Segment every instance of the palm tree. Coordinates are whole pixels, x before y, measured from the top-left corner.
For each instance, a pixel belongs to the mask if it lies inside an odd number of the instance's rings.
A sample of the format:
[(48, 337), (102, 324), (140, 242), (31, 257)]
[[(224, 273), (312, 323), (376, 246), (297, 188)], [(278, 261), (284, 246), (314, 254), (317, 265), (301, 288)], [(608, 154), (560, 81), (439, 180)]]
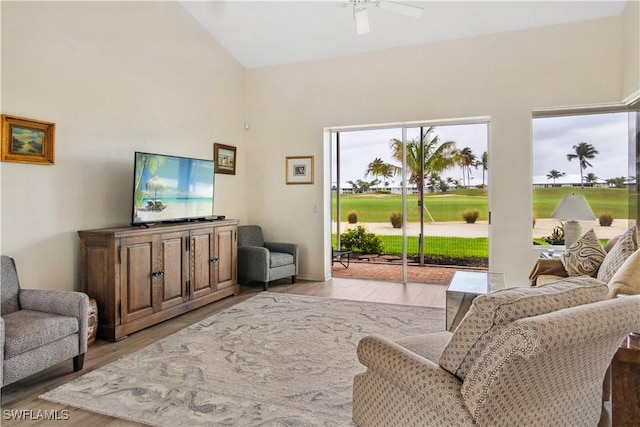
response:
[(583, 172), (587, 167), (591, 167), (593, 165), (587, 161), (593, 159), (599, 152), (590, 144), (586, 142), (580, 142), (579, 144), (572, 146), (575, 152), (567, 154), (567, 159), (570, 161), (575, 158), (577, 158), (579, 162), (581, 180), (581, 188), (584, 188), (584, 181)]
[[(420, 265), (424, 265), (424, 243), (423, 239), (424, 233), (424, 183), (431, 174), (438, 174), (456, 164), (456, 157), (457, 149), (454, 141), (440, 142), (439, 137), (433, 134), (434, 128), (430, 127), (425, 131), (420, 127), (421, 138), (417, 139), (414, 138), (406, 142), (406, 153), (404, 153), (404, 145), (402, 141), (397, 139), (391, 139), (390, 144), (393, 158), (402, 164), (403, 160), (406, 154), (406, 166), (410, 174), (409, 183), (415, 184), (418, 190), (420, 215), (419, 254)], [(391, 171), (395, 174), (402, 174), (402, 166), (389, 165)]]
[(488, 169), (488, 154), (486, 151), (482, 154), (481, 159), (477, 164), (478, 166), (482, 166), (482, 183), (483, 189), (485, 186), (485, 173)]
[(462, 167), (463, 173), (463, 186), (464, 184), (464, 176), (466, 170), (467, 178), (467, 186), (470, 186), (471, 170), (471, 166), (475, 165), (477, 157), (472, 151), (471, 147), (464, 147), (463, 149), (458, 151), (456, 155), (456, 163)]
[(584, 181), (592, 187), (595, 182), (596, 184), (599, 178), (593, 173), (589, 173), (584, 177)]
[(365, 177), (369, 176), (370, 174), (374, 176), (374, 178), (379, 178), (377, 177), (382, 176), (386, 179), (392, 175), (389, 165), (380, 158), (376, 158), (371, 162), (369, 164), (365, 172)]
[[(441, 143), (437, 135), (431, 136), (435, 128), (431, 127), (424, 133), (421, 141), (415, 138), (407, 141), (407, 151), (406, 155), (407, 167), (409, 174), (409, 183), (416, 185), (419, 194), (422, 194), (425, 181), (431, 173), (439, 173), (455, 165), (455, 156), (456, 150), (454, 141), (447, 141)], [(401, 140), (395, 139), (391, 139), (390, 144), (393, 158), (401, 163), (403, 158), (403, 144)], [(402, 170), (401, 166), (389, 165), (390, 170), (396, 175), (401, 174)]]
[(553, 185), (555, 186), (556, 179), (561, 177), (565, 175), (565, 173), (563, 172), (561, 172), (555, 169), (552, 169), (546, 176), (547, 179), (553, 179)]

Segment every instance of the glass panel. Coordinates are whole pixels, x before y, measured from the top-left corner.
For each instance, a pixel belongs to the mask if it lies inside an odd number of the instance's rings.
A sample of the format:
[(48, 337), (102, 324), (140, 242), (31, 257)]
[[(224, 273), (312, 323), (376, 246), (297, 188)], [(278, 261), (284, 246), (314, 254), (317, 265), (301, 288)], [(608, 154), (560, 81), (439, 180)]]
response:
[[(437, 265), (460, 266), (484, 269), (488, 267), (488, 199), (487, 195), (488, 173), (488, 127), (486, 123), (474, 124), (458, 124), (411, 128), (407, 129), (408, 151), (419, 151), (419, 140), (423, 140), (423, 199), (420, 198), (420, 183), (416, 178), (410, 179), (411, 190), (407, 198), (408, 220), (407, 232), (408, 238), (409, 276), (414, 266), (430, 266)], [(418, 177), (421, 171), (410, 168), (409, 176)], [(408, 161), (408, 167), (413, 163)]]
[[(603, 242), (625, 230), (629, 224), (629, 188), (634, 185), (635, 178), (627, 174), (628, 168), (628, 116), (626, 112), (611, 112), (607, 113), (571, 115), (533, 118), (533, 244), (552, 245), (564, 245), (564, 227), (567, 220), (577, 219), (584, 230), (593, 228), (596, 234)], [(565, 194), (584, 195), (594, 214), (594, 219), (588, 220), (577, 218), (554, 218), (554, 210)]]
[[(488, 268), (488, 205), (487, 201), (488, 165), (488, 123), (424, 126), (403, 128), (392, 128), (333, 132), (333, 161), (332, 178), (333, 200), (333, 272), (335, 276), (370, 277), (386, 280), (448, 284), (454, 271), (453, 265), (484, 269)], [(405, 273), (400, 267), (404, 264), (404, 245), (402, 223), (406, 214), (406, 260), (409, 266)], [(406, 212), (402, 208), (403, 171), (406, 178)], [(357, 263), (367, 263), (366, 267), (344, 263), (345, 256)], [(353, 239), (367, 239), (368, 247), (359, 246)], [(401, 167), (406, 158), (406, 169)], [(399, 267), (392, 272), (391, 266)]]
[[(351, 251), (349, 268), (336, 262), (339, 258), (334, 256), (333, 271), (334, 276), (363, 277), (374, 278), (379, 280), (402, 281), (403, 276), (402, 263), (402, 228), (396, 228), (390, 220), (393, 215), (396, 219), (402, 211), (402, 199), (400, 179), (392, 165), (400, 169), (401, 164), (394, 158), (391, 148), (393, 140), (402, 140), (402, 131), (398, 128), (333, 132), (334, 159), (339, 159), (332, 170), (332, 212), (333, 248), (337, 249)], [(340, 231), (338, 238), (338, 226)]]

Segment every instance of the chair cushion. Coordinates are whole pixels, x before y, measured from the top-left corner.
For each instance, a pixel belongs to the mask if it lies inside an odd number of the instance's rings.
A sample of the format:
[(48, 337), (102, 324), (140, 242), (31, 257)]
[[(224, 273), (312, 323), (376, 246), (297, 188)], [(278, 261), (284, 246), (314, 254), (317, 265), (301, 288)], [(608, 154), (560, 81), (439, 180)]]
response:
[(603, 247), (601, 246), (593, 229), (591, 229), (586, 232), (575, 242), (567, 248), (564, 254), (560, 258), (569, 276), (581, 276), (586, 275), (590, 276), (595, 274), (605, 258), (607, 254)]
[(597, 279), (603, 282), (608, 283), (626, 259), (638, 249), (637, 234), (637, 229), (635, 225), (623, 233), (615, 244), (607, 254), (600, 267), (597, 274)]
[(0, 275), (0, 282), (1, 286), (0, 297), (1, 300), (0, 311), (3, 315), (11, 313), (20, 310), (19, 301), (19, 282), (16, 267), (13, 259), (7, 256), (1, 256)]
[(37, 311), (25, 310), (21, 310), (2, 316), (5, 323), (5, 345), (4, 354), (5, 360), (58, 340), (71, 335), (78, 333), (79, 327), (77, 318), (57, 315)]
[(511, 288), (476, 297), (471, 308), (454, 332), (439, 361), (440, 366), (463, 380), (474, 361), (479, 358), (493, 338), (505, 327), (515, 320), (547, 313), (562, 309), (598, 301), (605, 299), (608, 291), (605, 284), (592, 277), (585, 276), (573, 278), (566, 278), (561, 281), (542, 286), (533, 287)]
[(292, 264), (294, 263), (294, 259), (293, 255), (287, 253), (275, 252), (270, 252), (270, 268), (273, 268)]
[(640, 294), (640, 250), (638, 250), (629, 256), (612, 277), (608, 284), (609, 292), (608, 297), (613, 298), (620, 294), (632, 295), (636, 294)]

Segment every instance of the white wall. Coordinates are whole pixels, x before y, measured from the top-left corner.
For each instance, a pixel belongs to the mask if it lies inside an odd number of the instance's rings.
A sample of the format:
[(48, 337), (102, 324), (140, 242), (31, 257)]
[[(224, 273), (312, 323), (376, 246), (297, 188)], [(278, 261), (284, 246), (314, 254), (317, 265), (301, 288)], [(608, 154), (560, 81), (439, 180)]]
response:
[[(509, 286), (528, 284), (527, 276), (538, 254), (531, 246), (531, 113), (533, 108), (621, 101), (622, 92), (621, 19), (616, 17), (580, 23), (548, 27), (295, 64), (248, 70), (249, 116), (252, 126), (246, 145), (251, 152), (248, 166), (255, 178), (248, 192), (253, 206), (248, 219), (262, 224), (271, 238), (283, 238), (302, 243), (301, 277), (324, 278), (330, 273), (326, 256), (329, 252), (326, 219), (312, 211), (314, 206), (328, 203), (323, 182), (329, 159), (323, 149), (323, 127), (485, 116), (491, 116), (490, 205), (492, 211), (491, 242), (492, 270), (505, 273)], [(291, 155), (314, 155), (316, 159), (316, 182), (313, 186), (285, 185), (284, 158)]]
[(243, 220), (247, 218), (245, 132), (242, 128), (245, 109), (245, 70), (177, 4), (172, 2), (2, 2), (2, 113), (56, 122), (56, 165), (50, 166), (1, 163), (2, 206), (1, 252), (16, 258), (23, 287), (61, 289), (77, 289), (78, 230), (129, 224), (130, 218), (134, 150), (194, 157), (213, 158), (213, 142), (237, 146), (238, 162), (236, 176), (216, 175), (215, 212)]
[[(328, 181), (323, 131), (325, 127), (481, 116), (491, 116), (492, 152), (492, 269), (506, 273), (510, 284), (523, 284), (538, 253), (530, 247), (531, 201), (531, 109), (540, 107), (615, 102), (638, 90), (638, 35), (637, 2), (626, 9), (623, 17), (544, 28), (246, 71), (177, 4), (169, 2), (1, 2), (2, 22), (2, 112), (57, 122), (56, 166), (46, 166), (0, 163), (1, 253), (16, 257), (24, 287), (70, 289), (77, 288), (77, 230), (129, 223), (133, 152), (137, 150), (211, 158), (213, 141), (238, 146), (237, 176), (216, 175), (216, 213), (265, 226), (266, 238), (301, 242), (301, 277), (320, 279), (331, 273), (325, 258), (329, 252), (323, 180)], [(315, 185), (285, 185), (285, 156), (315, 155)], [(251, 131), (241, 130), (245, 120), (251, 124)]]
[(628, 0), (622, 15), (622, 61), (623, 73), (622, 100), (633, 94), (638, 97), (640, 88), (640, 0)]

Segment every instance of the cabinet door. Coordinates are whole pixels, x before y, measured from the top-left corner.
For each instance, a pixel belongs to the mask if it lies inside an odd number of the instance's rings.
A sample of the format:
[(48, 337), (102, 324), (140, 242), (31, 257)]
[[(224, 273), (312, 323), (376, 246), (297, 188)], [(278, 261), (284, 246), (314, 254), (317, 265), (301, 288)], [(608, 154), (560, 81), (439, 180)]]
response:
[(158, 270), (154, 258), (155, 236), (149, 236), (137, 237), (122, 239), (121, 250), (121, 280), (120, 323), (123, 324), (149, 315), (153, 313), (154, 272)]
[(215, 291), (214, 270), (214, 229), (212, 227), (191, 231), (191, 283), (190, 287), (191, 299), (199, 298)]
[(177, 232), (175, 233), (165, 233), (161, 235), (159, 249), (161, 258), (159, 264), (161, 267), (160, 274), (155, 277), (157, 284), (159, 302), (158, 300), (159, 309), (163, 310), (168, 308), (185, 302), (189, 299), (187, 289), (187, 280), (189, 280), (189, 267), (188, 252), (185, 247), (189, 236), (187, 232)]
[(217, 227), (215, 230), (215, 269), (216, 291), (233, 286), (237, 283), (237, 267), (236, 259), (237, 255), (236, 234), (236, 226), (229, 226), (225, 227)]

